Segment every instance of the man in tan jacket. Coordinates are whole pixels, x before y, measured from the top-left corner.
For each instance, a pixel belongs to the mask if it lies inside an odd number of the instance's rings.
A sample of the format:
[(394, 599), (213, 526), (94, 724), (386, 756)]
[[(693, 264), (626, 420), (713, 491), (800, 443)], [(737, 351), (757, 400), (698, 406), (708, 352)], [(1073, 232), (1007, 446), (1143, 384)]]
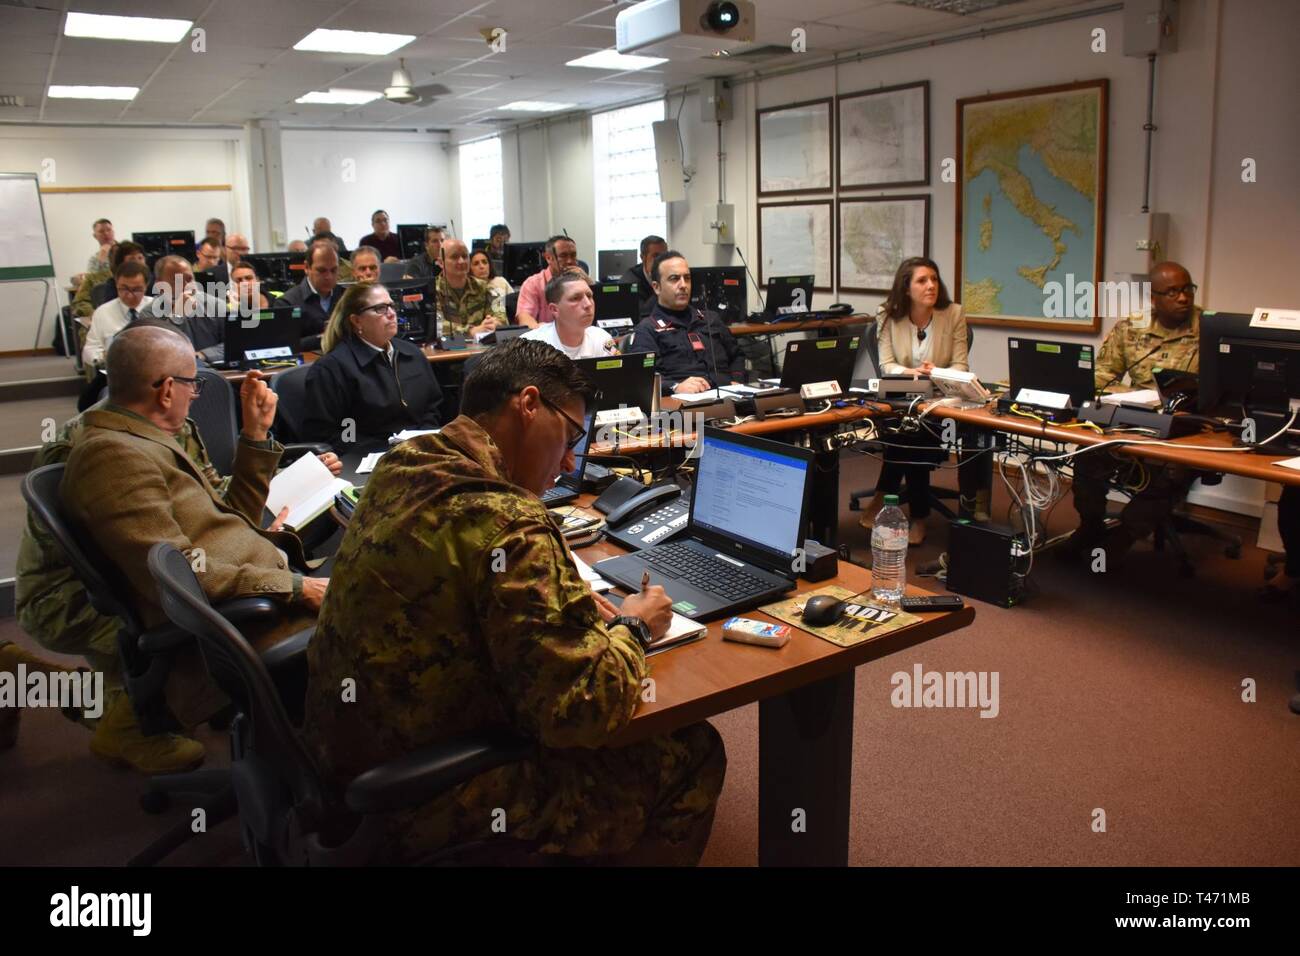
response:
[[(109, 393), (105, 406), (84, 413), (84, 426), (70, 454), (60, 493), (71, 518), (113, 560), (128, 585), (128, 597), (147, 628), (166, 623), (156, 587), (145, 563), (150, 547), (165, 540), (189, 555), (208, 598), (215, 603), (242, 597), (269, 597), (283, 602), (286, 610), (271, 627), (245, 634), (259, 650), (314, 624), (328, 581), (292, 571), (306, 561), (298, 538), (288, 532), (265, 532), (259, 527), (269, 485), (283, 450), (268, 434), (277, 400), (259, 373), (251, 372), (240, 389), (243, 425), (225, 497), (218, 496), (202, 470), (177, 441), (199, 387), (192, 343), (179, 333), (156, 327), (137, 327), (118, 334), (107, 353)], [(211, 717), (224, 702), (194, 656), (178, 655), (166, 691), (168, 705), (182, 725), (191, 726)]]

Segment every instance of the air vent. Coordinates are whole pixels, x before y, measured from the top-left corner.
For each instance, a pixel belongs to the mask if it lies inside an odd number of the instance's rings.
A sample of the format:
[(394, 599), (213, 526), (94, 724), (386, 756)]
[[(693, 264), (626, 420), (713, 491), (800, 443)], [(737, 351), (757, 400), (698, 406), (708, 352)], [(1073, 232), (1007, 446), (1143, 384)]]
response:
[(14, 95), (6, 95), (0, 94), (0, 108), (24, 108), (26, 104), (23, 97)]
[(724, 62), (735, 60), (742, 60), (751, 61), (781, 56), (788, 56), (795, 55), (790, 45), (778, 45), (772, 44), (747, 48), (737, 51), (732, 51), (729, 55), (720, 57), (706, 56), (702, 59)]

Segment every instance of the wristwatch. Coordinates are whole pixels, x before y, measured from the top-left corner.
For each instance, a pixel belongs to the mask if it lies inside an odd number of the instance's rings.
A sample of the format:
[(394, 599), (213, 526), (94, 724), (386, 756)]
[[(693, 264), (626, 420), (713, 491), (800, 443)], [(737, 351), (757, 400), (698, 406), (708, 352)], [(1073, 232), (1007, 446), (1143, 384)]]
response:
[(614, 618), (610, 623), (610, 627), (621, 625), (625, 626), (639, 642), (643, 649), (648, 649), (654, 640), (649, 628), (643, 620), (637, 617), (620, 615)]

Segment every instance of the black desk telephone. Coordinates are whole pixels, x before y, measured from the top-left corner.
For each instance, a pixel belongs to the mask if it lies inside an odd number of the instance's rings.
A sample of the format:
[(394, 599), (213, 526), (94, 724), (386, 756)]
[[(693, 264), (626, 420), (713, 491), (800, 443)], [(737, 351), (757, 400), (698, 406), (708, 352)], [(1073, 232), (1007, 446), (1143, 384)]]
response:
[(641, 483), (628, 478), (620, 478), (605, 491), (592, 505), (606, 515), (607, 537), (633, 551), (667, 542), (686, 529), (689, 516), (689, 499), (682, 496), (682, 489), (675, 485), (663, 485), (647, 489)]

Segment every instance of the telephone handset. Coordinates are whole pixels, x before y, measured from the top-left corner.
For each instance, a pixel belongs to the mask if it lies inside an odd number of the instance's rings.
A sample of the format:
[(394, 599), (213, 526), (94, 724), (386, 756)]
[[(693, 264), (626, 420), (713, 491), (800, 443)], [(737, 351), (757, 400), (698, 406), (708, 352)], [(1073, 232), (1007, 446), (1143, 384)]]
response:
[(681, 496), (681, 489), (675, 485), (662, 485), (640, 492), (607, 514), (606, 522), (609, 527), (618, 528), (640, 515), (654, 510), (661, 505)]
[(847, 316), (853, 314), (853, 305), (845, 303), (833, 303), (824, 310), (825, 313), (835, 316)]

